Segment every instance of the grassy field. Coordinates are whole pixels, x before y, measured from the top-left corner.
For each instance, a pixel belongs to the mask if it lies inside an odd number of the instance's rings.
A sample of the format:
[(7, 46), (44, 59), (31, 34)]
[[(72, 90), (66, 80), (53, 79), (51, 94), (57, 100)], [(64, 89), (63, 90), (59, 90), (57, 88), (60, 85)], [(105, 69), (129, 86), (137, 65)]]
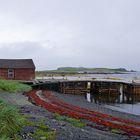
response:
[(0, 91), (13, 92), (11, 93), (22, 92), (26, 92), (31, 90), (32, 89), (31, 86), (17, 82), (12, 81), (0, 80)]

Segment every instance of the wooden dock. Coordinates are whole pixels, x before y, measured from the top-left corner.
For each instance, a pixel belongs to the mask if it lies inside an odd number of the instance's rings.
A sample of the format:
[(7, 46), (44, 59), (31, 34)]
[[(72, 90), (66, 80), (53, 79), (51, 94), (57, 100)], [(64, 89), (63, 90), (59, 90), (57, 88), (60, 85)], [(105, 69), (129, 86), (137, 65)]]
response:
[(95, 94), (105, 93), (116, 94), (122, 92), (124, 92), (128, 94), (130, 93), (132, 94), (136, 94), (140, 95), (140, 83), (136, 83), (132, 82), (118, 80), (106, 80), (101, 79), (97, 80), (48, 80), (38, 81), (38, 83), (34, 84), (33, 87), (36, 88), (52, 90), (60, 92), (66, 94), (78, 94), (82, 95), (89, 92)]

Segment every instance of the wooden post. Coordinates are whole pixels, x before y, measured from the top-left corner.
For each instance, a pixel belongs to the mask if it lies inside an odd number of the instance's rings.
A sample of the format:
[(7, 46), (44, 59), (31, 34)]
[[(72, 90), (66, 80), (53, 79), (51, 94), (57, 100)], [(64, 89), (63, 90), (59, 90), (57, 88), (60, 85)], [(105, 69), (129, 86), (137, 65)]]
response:
[(110, 96), (110, 87), (111, 89), (110, 85), (110, 81), (108, 84), (108, 92)]
[(90, 96), (91, 92), (90, 94), (91, 86), (91, 82), (87, 82), (87, 91), (89, 92), (86, 93), (87, 97), (87, 101), (90, 102), (91, 102), (91, 97), (90, 99), (91, 95)]
[[(123, 91), (122, 98), (122, 103), (126, 102), (124, 100), (124, 93)], [(128, 94), (127, 92), (126, 94)], [(126, 86), (126, 85), (125, 84), (125, 86)]]

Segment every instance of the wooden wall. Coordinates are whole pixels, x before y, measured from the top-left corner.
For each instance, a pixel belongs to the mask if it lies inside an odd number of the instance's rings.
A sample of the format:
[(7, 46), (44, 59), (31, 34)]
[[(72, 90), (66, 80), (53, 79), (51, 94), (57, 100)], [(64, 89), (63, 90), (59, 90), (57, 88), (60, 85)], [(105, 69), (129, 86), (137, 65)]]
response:
[(62, 93), (71, 94), (84, 94), (88, 92), (95, 94), (102, 93), (116, 94), (120, 93), (120, 89), (122, 85), (123, 89), (122, 92), (126, 93), (127, 94), (139, 94), (140, 96), (140, 85), (124, 84), (119, 83), (115, 82), (109, 82), (95, 81), (91, 81), (91, 83), (90, 81), (91, 85), (89, 89), (88, 87), (88, 83), (90, 83), (87, 81), (69, 81), (65, 82), (60, 82), (59, 88), (60, 87), (59, 91)]
[[(72, 82), (68, 81), (70, 82), (61, 82), (60, 85), (60, 91), (61, 93), (72, 94), (84, 94), (88, 92), (93, 93), (118, 93), (119, 91), (120, 85), (118, 83), (104, 82), (96, 82), (80, 81), (70, 81)], [(90, 83), (90, 87), (88, 87), (88, 83)]]
[[(23, 68), (24, 69), (19, 68), (21, 69), (14, 69), (14, 78), (10, 79), (13, 80), (31, 80), (35, 79), (35, 69), (29, 69), (25, 68), (27, 69)], [(8, 77), (8, 69), (0, 69), (0, 77), (1, 79), (10, 80)]]
[(72, 94), (85, 94), (87, 91), (87, 82), (81, 82), (83, 81), (79, 82), (81, 81), (77, 82), (61, 82), (60, 85), (60, 91), (61, 93)]
[(139, 94), (140, 94), (140, 85), (133, 85), (125, 84), (124, 87), (124, 92), (126, 93)]

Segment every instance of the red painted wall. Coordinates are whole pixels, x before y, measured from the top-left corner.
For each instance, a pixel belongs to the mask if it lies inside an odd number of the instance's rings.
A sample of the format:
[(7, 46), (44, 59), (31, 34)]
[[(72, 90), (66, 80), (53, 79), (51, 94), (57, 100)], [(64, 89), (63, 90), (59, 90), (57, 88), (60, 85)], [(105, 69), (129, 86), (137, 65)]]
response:
[[(19, 68), (21, 69), (14, 69), (14, 78), (10, 80), (31, 80), (35, 79), (35, 69), (28, 69), (22, 68), (24, 69)], [(2, 79), (9, 80), (8, 77), (8, 69), (0, 69), (0, 78)]]

